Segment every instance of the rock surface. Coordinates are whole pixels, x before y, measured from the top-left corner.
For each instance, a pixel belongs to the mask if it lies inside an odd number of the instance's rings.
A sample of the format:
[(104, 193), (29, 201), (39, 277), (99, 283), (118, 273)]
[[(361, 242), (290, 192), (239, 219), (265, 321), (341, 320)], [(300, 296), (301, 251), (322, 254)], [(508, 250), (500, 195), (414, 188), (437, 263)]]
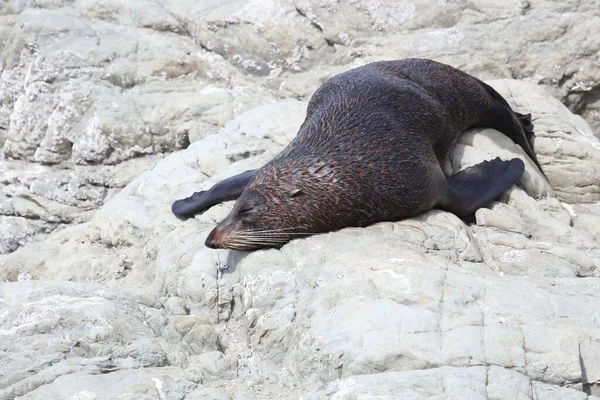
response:
[[(381, 223), (363, 229), (351, 228), (291, 242), (281, 248), (249, 253), (206, 249), (203, 242), (210, 229), (230, 211), (232, 203), (220, 204), (184, 223), (170, 213), (171, 202), (234, 174), (264, 164), (294, 136), (304, 117), (306, 102), (288, 100), (252, 110), (227, 123), (223, 129), (163, 159), (116, 194), (87, 222), (54, 232), (44, 242), (30, 243), (0, 259), (0, 373), (0, 399), (109, 399), (279, 399), (283, 398), (338, 399), (384, 398), (597, 400), (600, 393), (600, 234), (597, 223), (600, 206), (600, 144), (583, 118), (572, 114), (545, 90), (531, 83), (505, 80), (489, 82), (520, 112), (534, 111), (536, 153), (551, 183), (551, 188), (527, 158), (525, 176), (496, 202), (478, 212), (470, 225), (449, 213), (435, 210), (408, 220)], [(486, 129), (463, 134), (446, 169), (457, 170), (489, 157), (525, 157), (521, 150), (497, 131)]]
[[(159, 0), (30, 0), (0, 2), (0, 222), (0, 253), (9, 253), (28, 241), (66, 225), (88, 220), (93, 212), (134, 177), (164, 156), (212, 133), (244, 111), (284, 98), (306, 100), (324, 79), (336, 73), (370, 61), (416, 56), (434, 58), (484, 78), (515, 78), (543, 85), (575, 112), (588, 119), (596, 136), (600, 134), (600, 42), (597, 28), (600, 24), (600, 2), (590, 1), (511, 0), (507, 2), (427, 0), (407, 2), (377, 0), (236, 0), (171, 1)], [(65, 179), (76, 182), (67, 189)]]

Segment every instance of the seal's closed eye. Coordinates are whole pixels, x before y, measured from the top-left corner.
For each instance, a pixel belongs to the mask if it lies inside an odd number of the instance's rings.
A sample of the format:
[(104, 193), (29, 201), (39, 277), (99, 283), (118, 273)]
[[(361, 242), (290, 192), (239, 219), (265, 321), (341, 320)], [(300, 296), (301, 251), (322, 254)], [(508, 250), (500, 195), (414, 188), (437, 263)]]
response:
[(244, 205), (240, 207), (237, 212), (239, 216), (239, 214), (244, 214), (248, 213), (254, 209), (254, 206), (250, 205)]

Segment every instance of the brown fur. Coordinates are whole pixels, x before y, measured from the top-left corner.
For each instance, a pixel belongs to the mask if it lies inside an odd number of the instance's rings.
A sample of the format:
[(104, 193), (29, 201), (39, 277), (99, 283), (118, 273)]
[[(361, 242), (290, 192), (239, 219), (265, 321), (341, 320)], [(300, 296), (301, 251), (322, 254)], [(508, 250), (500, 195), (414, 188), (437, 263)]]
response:
[[(379, 221), (399, 219), (416, 215), (432, 208), (440, 201), (439, 187), (434, 176), (448, 157), (460, 133), (475, 125), (498, 126), (500, 120), (514, 117), (504, 99), (484, 83), (459, 70), (430, 60), (410, 59), (406, 60), (372, 63), (332, 77), (319, 88), (308, 105), (307, 116), (294, 140), (271, 161), (257, 172), (242, 193), (229, 216), (216, 227), (207, 240), (208, 246), (247, 250), (280, 245), (296, 237), (353, 226), (365, 226)], [(519, 143), (534, 160), (535, 156), (528, 143)], [(508, 107), (508, 115), (501, 111)]]

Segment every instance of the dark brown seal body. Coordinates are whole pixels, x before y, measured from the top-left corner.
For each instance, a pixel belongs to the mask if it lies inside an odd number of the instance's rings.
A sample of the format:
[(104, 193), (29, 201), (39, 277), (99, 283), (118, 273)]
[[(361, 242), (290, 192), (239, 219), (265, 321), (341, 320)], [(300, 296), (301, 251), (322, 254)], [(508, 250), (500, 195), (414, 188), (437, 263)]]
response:
[(294, 238), (351, 226), (365, 226), (379, 221), (400, 219), (416, 215), (438, 206), (466, 216), (496, 197), (520, 177), (524, 167), (521, 160), (502, 161), (498, 159), (481, 163), (449, 178), (444, 177), (440, 166), (446, 161), (457, 139), (462, 132), (474, 126), (488, 126), (501, 131), (520, 145), (537, 164), (535, 156), (527, 140), (531, 127), (529, 118), (513, 112), (503, 98), (486, 84), (459, 70), (430, 60), (407, 59), (399, 61), (377, 62), (354, 69), (330, 78), (315, 92), (308, 105), (307, 116), (294, 140), (270, 162), (256, 171), (248, 171), (216, 185), (211, 189), (175, 203), (172, 210), (177, 214), (185, 214), (226, 199), (239, 197), (230, 215), (211, 232), (206, 241), (208, 247), (247, 250), (281, 245)]

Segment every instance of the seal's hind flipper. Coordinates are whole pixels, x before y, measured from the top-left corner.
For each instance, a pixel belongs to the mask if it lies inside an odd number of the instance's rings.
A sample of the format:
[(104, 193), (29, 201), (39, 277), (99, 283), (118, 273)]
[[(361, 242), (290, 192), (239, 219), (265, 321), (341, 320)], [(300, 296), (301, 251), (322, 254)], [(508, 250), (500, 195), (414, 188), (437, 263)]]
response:
[(238, 198), (257, 170), (249, 170), (242, 173), (226, 179), (218, 183), (206, 191), (196, 192), (187, 198), (175, 201), (171, 208), (172, 212), (179, 217), (189, 217), (216, 204), (226, 201)]
[(473, 213), (479, 208), (494, 200), (520, 178), (524, 171), (524, 164), (522, 160), (515, 158), (505, 162), (498, 157), (490, 161), (485, 161), (470, 167), (447, 179), (448, 183), (447, 194), (442, 196), (443, 199), (440, 205), (459, 216), (467, 216)]
[(533, 126), (532, 117), (531, 113), (526, 114), (522, 114), (513, 111), (519, 121), (520, 122), (527, 137), (527, 139), (531, 139), (531, 138), (534, 134)]
[(513, 111), (516, 116), (523, 126), (526, 127), (533, 126), (531, 117), (532, 117), (531, 113), (523, 114)]
[(482, 81), (473, 77), (497, 103), (491, 107), (491, 111), (480, 120), (477, 125), (489, 127), (497, 130), (503, 133), (524, 149), (526, 153), (536, 165), (542, 174), (546, 176), (539, 162), (529, 141), (534, 135), (532, 119), (530, 114), (522, 114), (514, 112), (508, 103), (494, 88)]

